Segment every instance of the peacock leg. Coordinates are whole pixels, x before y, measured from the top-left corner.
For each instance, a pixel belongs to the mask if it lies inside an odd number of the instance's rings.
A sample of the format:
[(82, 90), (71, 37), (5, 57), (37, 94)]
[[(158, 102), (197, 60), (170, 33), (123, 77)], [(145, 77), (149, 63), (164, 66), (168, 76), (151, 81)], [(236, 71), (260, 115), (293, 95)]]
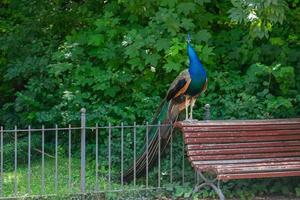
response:
[(193, 108), (195, 104), (196, 99), (192, 97), (191, 99), (190, 112), (190, 118), (188, 119), (193, 120)]
[(186, 95), (185, 100), (185, 105), (186, 115), (186, 119), (184, 120), (188, 120), (188, 105), (189, 107), (188, 102), (188, 98)]

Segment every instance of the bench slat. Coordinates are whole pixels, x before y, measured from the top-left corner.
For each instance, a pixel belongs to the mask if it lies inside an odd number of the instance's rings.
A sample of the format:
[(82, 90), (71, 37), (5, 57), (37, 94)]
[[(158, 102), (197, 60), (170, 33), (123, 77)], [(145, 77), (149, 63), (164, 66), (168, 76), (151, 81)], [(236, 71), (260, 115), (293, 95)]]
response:
[(261, 172), (253, 173), (235, 174), (219, 174), (217, 177), (217, 179), (227, 181), (225, 180), (238, 179), (246, 179), (259, 178), (263, 178), (280, 177), (298, 176), (300, 176), (300, 170), (296, 170), (298, 171), (292, 171), (274, 172)]
[(248, 136), (242, 137), (230, 137), (204, 138), (185, 138), (185, 144), (192, 144), (211, 143), (223, 143), (242, 142), (252, 142), (256, 141), (260, 142), (267, 141), (279, 141), (296, 140), (300, 140), (300, 134), (296, 135), (292, 135), (280, 136), (273, 137), (275, 136), (271, 136), (253, 137), (246, 137)]
[(262, 172), (281, 171), (300, 171), (300, 165), (299, 163), (294, 165), (288, 164), (286, 163), (285, 165), (267, 166), (260, 166), (242, 167), (234, 167), (230, 168), (224, 167), (220, 168), (216, 168), (217, 173), (220, 174), (232, 174), (245, 173)]
[(300, 152), (281, 152), (277, 153), (261, 153), (251, 154), (247, 153), (243, 154), (223, 155), (216, 155), (198, 156), (189, 156), (189, 160), (191, 161), (208, 160), (224, 160), (229, 159), (227, 160), (238, 159), (242, 159), (261, 158), (266, 158), (291, 157), (300, 156)]
[(255, 163), (250, 163), (232, 164), (222, 164), (204, 165), (195, 165), (195, 167), (197, 170), (206, 171), (213, 171), (214, 169), (225, 168), (233, 168), (250, 167), (256, 167), (271, 166), (275, 166), (292, 165), (300, 165), (300, 160), (298, 161), (290, 161), (286, 162), (286, 161), (277, 162), (273, 162)]
[(256, 120), (207, 120), (203, 121), (187, 122), (178, 122), (174, 125), (178, 128), (189, 127), (208, 126), (218, 126), (235, 125), (239, 126), (250, 125), (271, 125), (278, 124), (276, 125), (287, 124), (299, 124), (300, 122), (300, 118), (290, 118), (286, 119), (268, 119), (262, 120), (264, 119)]
[[(219, 149), (238, 148), (250, 148), (261, 147), (262, 145), (261, 143), (255, 142), (249, 142), (245, 143), (236, 143), (218, 144), (195, 144), (187, 145), (186, 147), (188, 151), (193, 150), (204, 149), (202, 150), (209, 149)], [(275, 142), (271, 141), (269, 142), (265, 142), (263, 143), (264, 147), (270, 147), (295, 146), (299, 146), (300, 144), (300, 142), (298, 141), (277, 141)]]
[(235, 164), (240, 164), (259, 163), (264, 163), (283, 162), (287, 162), (296, 161), (300, 161), (300, 157), (282, 157), (280, 158), (266, 158), (248, 159), (237, 159), (239, 160), (234, 159), (224, 160), (214, 160), (196, 161), (192, 161), (192, 165), (194, 166), (203, 165), (216, 165)]
[(270, 130), (294, 130), (299, 129), (300, 125), (300, 123), (298, 124), (291, 124), (279, 125), (275, 124), (271, 125), (242, 125), (244, 126), (239, 125), (235, 125), (217, 126), (204, 126), (206, 125), (200, 126), (196, 126), (192, 127), (190, 126), (184, 127), (181, 129), (185, 132), (189, 132), (191, 131), (198, 132), (203, 132), (227, 131), (239, 131), (244, 130), (242, 131), (253, 130), (259, 131)]
[(213, 155), (236, 154), (245, 154), (245, 152), (251, 152), (251, 154), (256, 153), (263, 153), (282, 152), (286, 152), (299, 151), (300, 153), (300, 146), (289, 146), (285, 147), (275, 147), (277, 148), (272, 147), (254, 148), (243, 148), (227, 149), (209, 150), (191, 150), (187, 152), (188, 157), (189, 156), (202, 155)]
[(254, 130), (246, 131), (237, 131), (233, 132), (231, 131), (213, 132), (185, 132), (184, 134), (185, 138), (200, 138), (205, 137), (203, 138), (210, 137), (229, 137), (248, 136), (256, 137), (263, 136), (270, 136), (287, 135), (291, 135), (300, 134), (300, 130), (296, 129), (297, 130), (288, 130), (264, 131), (266, 130), (260, 131), (252, 131)]

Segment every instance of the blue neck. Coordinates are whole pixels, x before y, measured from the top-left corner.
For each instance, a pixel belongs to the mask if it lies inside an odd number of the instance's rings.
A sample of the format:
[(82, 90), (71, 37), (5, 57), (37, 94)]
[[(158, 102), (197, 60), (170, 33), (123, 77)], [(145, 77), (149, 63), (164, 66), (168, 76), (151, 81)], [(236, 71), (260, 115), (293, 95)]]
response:
[(206, 72), (195, 51), (192, 46), (188, 43), (188, 48), (189, 64), (189, 72), (192, 79), (192, 80), (205, 81), (206, 79)]

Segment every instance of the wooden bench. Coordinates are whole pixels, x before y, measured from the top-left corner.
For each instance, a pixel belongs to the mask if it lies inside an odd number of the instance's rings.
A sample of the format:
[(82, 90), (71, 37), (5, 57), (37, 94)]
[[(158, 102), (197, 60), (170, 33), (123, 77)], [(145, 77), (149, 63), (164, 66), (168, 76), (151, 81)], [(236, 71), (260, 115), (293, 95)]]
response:
[[(277, 177), (300, 176), (300, 118), (296, 119), (283, 119), (261, 120), (223, 120), (218, 121), (212, 120), (188, 122), (176, 122), (175, 127), (180, 129), (183, 135), (186, 146), (187, 156), (193, 167), (204, 181), (203, 183), (195, 187), (194, 192), (205, 186), (211, 186), (216, 192), (222, 200), (225, 198), (218, 184), (216, 186), (215, 182), (224, 181), (235, 179), (247, 179)], [(209, 172), (215, 175), (215, 179), (211, 180), (204, 176), (203, 172)]]

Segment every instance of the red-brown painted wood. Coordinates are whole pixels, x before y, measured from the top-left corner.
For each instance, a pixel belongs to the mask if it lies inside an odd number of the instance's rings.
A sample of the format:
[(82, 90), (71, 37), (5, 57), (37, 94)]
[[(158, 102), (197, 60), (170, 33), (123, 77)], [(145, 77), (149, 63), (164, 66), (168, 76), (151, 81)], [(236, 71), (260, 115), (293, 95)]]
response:
[(299, 124), (300, 122), (300, 118), (291, 118), (289, 119), (278, 119), (258, 120), (207, 120), (203, 121), (185, 122), (183, 121), (177, 122), (174, 124), (175, 128), (190, 127), (209, 126), (216, 126), (235, 125), (239, 126), (250, 125), (272, 125), (277, 124), (275, 125), (288, 124)]
[(239, 154), (245, 154), (245, 152), (250, 152), (251, 154), (258, 153), (264, 153), (283, 152), (291, 152), (296, 151), (300, 152), (300, 146), (288, 146), (286, 147), (275, 147), (277, 148), (271, 147), (254, 148), (250, 148), (226, 149), (208, 150), (191, 150), (187, 152), (188, 157), (189, 156), (191, 156), (200, 155), (198, 156), (205, 155), (213, 155)]
[(296, 164), (294, 165), (286, 163), (285, 165), (277, 165), (269, 166), (271, 165), (265, 166), (260, 166), (242, 167), (233, 167), (229, 168), (225, 167), (220, 168), (216, 168), (217, 173), (220, 174), (233, 174), (244, 173), (263, 172), (288, 171), (300, 171), (300, 164)]
[(253, 137), (268, 136), (288, 135), (291, 135), (300, 134), (300, 130), (298, 129), (294, 130), (274, 130), (276, 131), (269, 130), (255, 131), (251, 130), (247, 131), (232, 131), (212, 132), (185, 132), (184, 135), (185, 138), (200, 138), (205, 137), (203, 138), (210, 137), (230, 137), (249, 136)]
[(300, 144), (300, 142), (298, 141), (277, 141), (275, 142), (272, 141), (268, 142), (254, 142), (240, 143), (214, 144), (216, 143), (210, 144), (194, 144), (186, 145), (186, 149), (189, 151), (190, 150), (204, 149), (202, 150), (209, 149), (219, 149), (238, 148), (249, 148), (262, 147), (262, 146), (266, 147), (270, 147), (295, 146), (299, 146)]
[(300, 176), (300, 170), (296, 171), (291, 171), (273, 172), (261, 172), (253, 173), (235, 174), (221, 174), (217, 175), (217, 179), (227, 181), (227, 180), (238, 179), (246, 179), (263, 178), (280, 177), (298, 176)]
[(300, 124), (295, 124), (275, 125), (266, 125), (260, 124), (262, 125), (234, 125), (214, 126), (204, 126), (206, 125), (200, 126), (188, 127), (184, 127), (181, 129), (185, 132), (204, 132), (229, 131), (243, 131), (254, 130), (258, 131), (273, 130), (295, 130), (299, 129), (300, 125)]
[(244, 142), (252, 142), (275, 141), (280, 141), (295, 140), (299, 140), (300, 142), (300, 134), (296, 135), (292, 135), (280, 136), (273, 137), (275, 136), (271, 136), (253, 137), (246, 137), (248, 136), (242, 137), (219, 137), (213, 138), (215, 137), (205, 138), (185, 138), (185, 144), (192, 144), (211, 143), (225, 143)]
[(223, 155), (216, 155), (198, 156), (189, 156), (189, 159), (192, 161), (205, 160), (224, 160), (229, 159), (227, 160), (234, 159), (244, 159), (263, 158), (270, 158), (285, 157), (300, 156), (300, 152), (282, 152), (278, 153), (263, 153), (251, 154), (247, 153), (243, 154)]
[(195, 170), (206, 171), (215, 173), (220, 180), (259, 178), (291, 176), (300, 176), (300, 118), (295, 119), (254, 120), (238, 120), (210, 121), (194, 122), (190, 123), (186, 122), (177, 122), (174, 127), (180, 128), (183, 133), (184, 141), (185, 141), (188, 158)]
[(212, 169), (225, 169), (225, 168), (230, 170), (230, 169), (234, 168), (253, 167), (273, 166), (277, 166), (292, 165), (300, 165), (300, 159), (299, 161), (279, 162), (274, 162), (256, 163), (251, 163), (233, 164), (222, 164), (208, 165), (204, 165), (198, 164), (200, 165), (195, 165), (195, 168), (198, 170), (204, 171), (208, 171)]
[(219, 167), (207, 166), (195, 166), (193, 167), (197, 170), (215, 173), (216, 174), (237, 174), (254, 173), (258, 173), (273, 172), (292, 171), (300, 171), (300, 163), (290, 164), (292, 163), (285, 163), (281, 165), (268, 165), (265, 163), (267, 165), (257, 166), (236, 166), (232, 167), (226, 166)]
[(196, 166), (203, 165), (227, 165), (231, 164), (233, 165), (240, 164), (265, 163), (284, 162), (289, 162), (300, 161), (300, 157), (282, 157), (278, 158), (274, 157), (276, 158), (264, 158), (246, 159), (240, 159), (222, 160), (212, 160), (196, 161), (192, 161), (192, 164)]

